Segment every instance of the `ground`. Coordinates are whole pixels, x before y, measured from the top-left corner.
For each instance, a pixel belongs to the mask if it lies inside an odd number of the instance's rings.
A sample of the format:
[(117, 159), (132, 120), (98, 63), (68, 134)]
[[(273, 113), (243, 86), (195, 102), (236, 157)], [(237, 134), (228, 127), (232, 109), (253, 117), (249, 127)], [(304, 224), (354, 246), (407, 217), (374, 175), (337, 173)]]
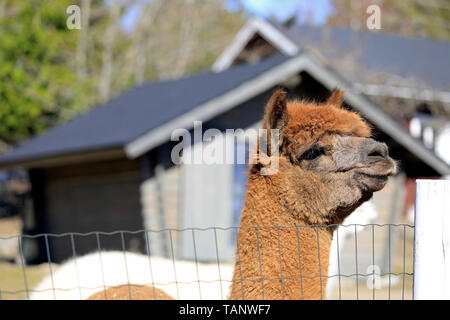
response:
[(17, 217), (0, 219), (0, 300), (5, 299), (27, 299), (26, 287), (31, 288), (37, 284), (47, 273), (48, 265), (34, 266), (27, 266), (25, 271), (27, 286), (25, 284), (25, 280), (22, 266), (21, 264), (11, 263), (11, 261), (15, 261), (18, 255), (18, 242), (15, 236), (20, 234), (21, 230), (21, 220)]
[(364, 300), (412, 300), (412, 276), (405, 276), (405, 280), (403, 285), (403, 277), (391, 278), (391, 288), (389, 290), (387, 277), (382, 280), (386, 284), (379, 289), (374, 290), (368, 288), (367, 283), (368, 278), (363, 277), (359, 277), (358, 284), (358, 291), (356, 288), (356, 279), (354, 278), (350, 280), (346, 279), (341, 282), (340, 296), (339, 293), (339, 288), (336, 288), (333, 293), (331, 299), (334, 300), (357, 300), (355, 299)]
[[(22, 267), (12, 263), (4, 262), (0, 262), (0, 300), (19, 300), (27, 298), (25, 280)], [(26, 281), (28, 289), (32, 288), (39, 283), (39, 282), (48, 272), (48, 268), (47, 264), (36, 266), (26, 266)]]
[[(50, 273), (48, 263), (37, 266), (26, 266), (24, 278), (22, 263), (16, 264), (7, 261), (14, 259), (14, 240), (6, 245), (4, 239), (0, 239), (0, 246), (7, 254), (2, 257), (0, 251), (0, 299), (27, 299), (26, 288), (31, 289), (45, 276)], [(412, 299), (412, 276), (406, 274), (403, 279), (403, 258), (405, 262), (405, 273), (412, 273), (413, 235), (413, 229), (406, 229), (406, 241), (403, 241), (403, 228), (398, 226), (398, 237), (392, 253), (391, 271), (398, 276), (391, 276), (390, 299)], [(330, 298), (335, 299), (384, 299), (389, 299), (389, 280), (387, 276), (381, 279), (382, 286), (374, 291), (368, 287), (368, 277), (363, 276), (353, 277), (342, 276), (340, 280), (341, 287), (339, 291), (339, 282), (337, 280)], [(358, 263), (359, 267), (358, 274), (368, 274), (366, 266), (372, 264), (373, 249), (375, 254), (375, 265), (382, 265), (382, 255), (380, 255), (384, 248), (384, 240), (383, 227), (375, 227), (374, 232), (375, 248), (372, 248), (372, 230), (369, 226), (358, 234)], [(344, 253), (341, 257), (342, 266), (341, 274), (354, 274), (355, 262), (354, 239), (349, 238), (344, 245)], [(0, 237), (15, 235), (20, 233), (21, 223), (16, 219), (1, 219), (0, 224)], [(56, 266), (52, 264), (52, 270), (56, 271)], [(392, 234), (396, 235), (393, 227)]]
[[(1, 299), (26, 299), (25, 284), (22, 269), (21, 267), (10, 263), (0, 263), (0, 276)], [(390, 292), (390, 299), (397, 300), (403, 299), (408, 300), (412, 299), (412, 276), (406, 276), (403, 291), (403, 280), (401, 277), (396, 279), (392, 278), (392, 284)], [(31, 288), (39, 282), (48, 272), (48, 266), (45, 264), (37, 266), (27, 266), (26, 273), (28, 288)], [(357, 298), (356, 293), (356, 279), (342, 279), (341, 284), (341, 294), (340, 298), (344, 300)], [(358, 299), (365, 300), (372, 300), (374, 292), (366, 286), (367, 278), (360, 277), (358, 283)], [(375, 290), (375, 299), (389, 299), (389, 291), (388, 286)], [(332, 299), (339, 299), (339, 289), (337, 286), (332, 296)], [(6, 292), (20, 291), (14, 294)]]

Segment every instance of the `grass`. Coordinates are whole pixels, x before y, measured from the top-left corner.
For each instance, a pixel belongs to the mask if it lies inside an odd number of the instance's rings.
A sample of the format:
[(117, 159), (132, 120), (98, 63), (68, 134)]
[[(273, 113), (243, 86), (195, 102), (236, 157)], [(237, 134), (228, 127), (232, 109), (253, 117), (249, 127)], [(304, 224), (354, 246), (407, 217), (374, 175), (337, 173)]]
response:
[(22, 225), (21, 219), (17, 217), (13, 217), (11, 218), (4, 218), (0, 219), (0, 235), (5, 236), (9, 236), (21, 234), (20, 233)]
[(0, 262), (0, 299), (11, 300), (18, 300), (27, 299), (26, 288), (31, 289), (36, 285), (47, 275), (48, 271), (47, 265), (29, 266), (25, 267), (26, 284), (22, 267), (12, 263)]
[[(25, 278), (22, 266), (14, 263), (5, 262), (6, 260), (13, 259), (17, 256), (17, 252), (14, 252), (14, 248), (8, 248), (4, 246), (0, 255), (0, 300), (19, 300), (26, 299), (27, 297), (26, 289), (30, 290), (40, 282), (48, 273), (48, 268), (47, 264), (32, 266), (26, 266), (25, 271)], [(19, 217), (13, 217), (0, 219), (0, 236), (5, 237), (19, 235), (22, 227), (22, 222)]]

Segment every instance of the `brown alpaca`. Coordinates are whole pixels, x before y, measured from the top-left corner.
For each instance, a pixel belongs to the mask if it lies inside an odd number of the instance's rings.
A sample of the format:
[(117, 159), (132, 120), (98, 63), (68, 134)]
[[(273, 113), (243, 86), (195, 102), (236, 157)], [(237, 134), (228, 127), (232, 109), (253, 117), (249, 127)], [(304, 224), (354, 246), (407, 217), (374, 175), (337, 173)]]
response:
[[(263, 130), (279, 129), (279, 144), (273, 145), (268, 133), (267, 154), (257, 153), (257, 163), (250, 168), (245, 205), (242, 213), (235, 257), (235, 267), (229, 299), (325, 299), (326, 278), (329, 261), (329, 250), (334, 229), (361, 204), (371, 198), (373, 193), (383, 188), (389, 176), (395, 173), (397, 164), (389, 157), (386, 145), (370, 139), (371, 131), (369, 125), (357, 114), (342, 108), (342, 92), (335, 90), (327, 102), (321, 105), (299, 101), (287, 102), (283, 91), (277, 90), (268, 102), (263, 119)], [(271, 175), (262, 175), (261, 171), (266, 165), (261, 158), (274, 158), (278, 148), (278, 171)]]
[(174, 300), (174, 298), (169, 295), (162, 290), (155, 287), (148, 286), (130, 285), (123, 285), (109, 288), (105, 290), (97, 292), (89, 296), (87, 300)]
[(330, 246), (334, 229), (352, 212), (375, 192), (383, 188), (389, 176), (396, 172), (396, 164), (388, 155), (387, 146), (370, 138), (371, 130), (359, 115), (342, 108), (342, 92), (336, 90), (325, 104), (321, 105), (299, 101), (287, 102), (283, 91), (277, 90), (267, 104), (263, 122), (263, 129), (279, 129), (279, 145), (273, 146), (267, 141), (268, 151), (279, 148), (279, 168), (277, 173), (272, 175), (261, 175), (262, 163), (251, 166), (245, 205), (241, 218), (241, 227), (239, 231), (235, 267), (230, 299), (321, 299), (326, 297), (325, 293)]

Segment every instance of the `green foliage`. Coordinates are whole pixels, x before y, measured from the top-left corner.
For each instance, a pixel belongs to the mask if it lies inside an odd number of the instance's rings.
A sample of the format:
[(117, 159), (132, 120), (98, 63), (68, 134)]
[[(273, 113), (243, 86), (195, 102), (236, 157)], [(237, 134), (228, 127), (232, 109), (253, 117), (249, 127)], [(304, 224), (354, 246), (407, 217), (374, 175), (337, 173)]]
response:
[[(63, 122), (101, 102), (100, 89), (108, 84), (111, 98), (139, 83), (182, 76), (208, 69), (242, 24), (240, 14), (231, 14), (224, 9), (222, 0), (157, 0), (137, 2), (133, 0), (0, 0), (0, 143), (14, 145), (55, 125)], [(142, 10), (148, 7), (149, 12), (156, 12), (152, 23), (145, 24), (146, 16), (140, 16), (136, 24), (142, 27), (126, 33), (121, 27), (121, 18), (129, 6), (135, 5), (139, 2)], [(66, 26), (67, 17), (66, 8), (74, 4), (81, 6), (88, 4), (88, 24), (82, 27), (86, 33), (76, 29), (70, 30)], [(110, 20), (113, 3), (119, 3), (120, 13), (117, 21)], [(146, 55), (142, 73), (138, 75), (139, 58)], [(107, 36), (112, 26), (114, 30), (112, 38)], [(105, 58), (108, 52), (110, 59)]]
[(334, 14), (328, 17), (327, 24), (340, 27), (365, 28), (367, 16), (366, 9), (369, 5), (375, 4), (380, 6), (381, 12), (381, 28), (383, 32), (394, 33), (407, 36), (416, 37), (429, 37), (447, 41), (450, 40), (450, 4), (448, 0), (382, 0), (378, 1), (368, 0), (332, 0), (331, 3), (334, 7)]
[(61, 117), (63, 108), (77, 108), (77, 98), (83, 86), (78, 85), (72, 65), (76, 44), (77, 33), (67, 29), (66, 22), (65, 10), (71, 1), (23, 1), (8, 1), (6, 8), (5, 16), (0, 21), (0, 83), (0, 139), (8, 143), (14, 143), (39, 132), (59, 121)]
[(435, 38), (443, 40), (450, 40), (450, 4), (448, 0), (413, 0), (401, 1), (385, 0), (384, 5), (391, 17), (388, 21), (387, 27), (395, 31), (399, 31), (412, 36), (422, 36)]

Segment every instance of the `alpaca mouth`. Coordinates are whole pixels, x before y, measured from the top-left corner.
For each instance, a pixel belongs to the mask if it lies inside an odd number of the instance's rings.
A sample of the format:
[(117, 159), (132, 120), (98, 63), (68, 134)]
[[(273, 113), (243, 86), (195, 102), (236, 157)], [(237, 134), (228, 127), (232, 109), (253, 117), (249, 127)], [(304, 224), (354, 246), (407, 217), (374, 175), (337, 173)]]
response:
[(393, 176), (394, 175), (396, 171), (394, 167), (390, 167), (388, 168), (384, 168), (381, 170), (358, 170), (358, 173), (362, 175), (362, 176), (366, 178), (370, 178), (380, 180), (387, 180), (389, 176)]
[(365, 177), (381, 180), (387, 180), (389, 176), (393, 175), (389, 173), (385, 174), (374, 174), (363, 172), (359, 172)]
[(390, 171), (381, 173), (370, 172), (366, 172), (358, 171), (359, 175), (360, 173), (361, 179), (359, 179), (359, 183), (362, 190), (371, 191), (369, 192), (377, 191), (381, 190), (386, 184), (389, 176), (393, 175), (392, 174), (391, 169)]
[(386, 180), (390, 176), (396, 175), (398, 168), (396, 162), (389, 158), (379, 161), (370, 167), (361, 168), (356, 171), (364, 177), (371, 178), (379, 180)]

